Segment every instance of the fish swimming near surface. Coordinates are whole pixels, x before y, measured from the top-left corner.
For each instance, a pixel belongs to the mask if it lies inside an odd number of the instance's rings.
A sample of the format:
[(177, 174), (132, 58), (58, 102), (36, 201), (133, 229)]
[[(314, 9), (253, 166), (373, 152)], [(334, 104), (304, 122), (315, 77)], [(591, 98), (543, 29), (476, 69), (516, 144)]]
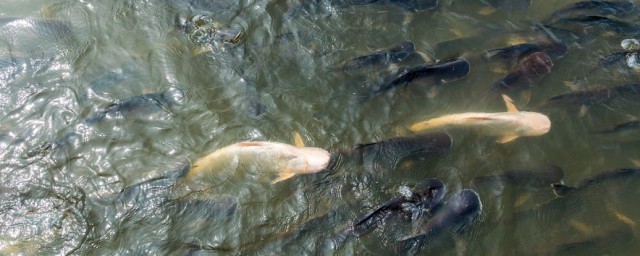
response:
[[(555, 194), (559, 196), (565, 196), (576, 191), (582, 190), (598, 184), (617, 184), (614, 186), (619, 187), (624, 183), (631, 184), (636, 184), (640, 175), (640, 168), (621, 168), (601, 173), (583, 181), (576, 186), (572, 187), (561, 184), (552, 184), (552, 187)], [(638, 188), (635, 185), (634, 188)]]
[(595, 15), (604, 16), (611, 15), (620, 17), (633, 12), (636, 11), (636, 5), (630, 1), (611, 1), (589, 0), (569, 4), (553, 12), (550, 16), (553, 19), (564, 17), (583, 15)]
[(191, 169), (185, 178), (188, 180), (199, 180), (213, 178), (224, 173), (234, 173), (238, 171), (254, 168), (258, 171), (263, 172), (271, 172), (280, 175), (272, 181), (275, 183), (288, 179), (297, 174), (307, 174), (320, 172), (327, 167), (331, 158), (330, 153), (324, 149), (313, 147), (298, 147), (291, 145), (282, 143), (265, 141), (248, 141), (234, 144), (221, 148), (194, 162)]
[(378, 95), (396, 88), (415, 82), (423, 82), (436, 84), (454, 81), (466, 77), (470, 71), (470, 64), (464, 57), (451, 60), (445, 61), (431, 65), (421, 65), (404, 71), (397, 74), (388, 81), (372, 88), (367, 96), (361, 99), (360, 102), (370, 99)]
[(432, 217), (424, 218), (424, 222), (420, 225), (409, 235), (401, 238), (396, 241), (396, 253), (400, 255), (408, 254), (414, 255), (421, 251), (424, 246), (434, 246), (442, 239), (460, 234), (466, 230), (468, 226), (474, 223), (478, 218), (482, 211), (482, 203), (478, 194), (473, 189), (465, 189), (450, 197), (447, 201)]
[(510, 98), (506, 95), (502, 95), (508, 108), (508, 112), (487, 113), (481, 112), (472, 112), (453, 114), (442, 116), (413, 124), (408, 128), (414, 132), (422, 132), (432, 130), (460, 127), (470, 128), (485, 135), (492, 136), (499, 136), (498, 143), (506, 143), (524, 136), (539, 136), (547, 133), (551, 127), (551, 123), (548, 117), (542, 113), (518, 111)]
[(381, 206), (366, 215), (339, 232), (333, 239), (333, 243), (338, 246), (342, 245), (349, 237), (362, 237), (368, 235), (376, 229), (391, 224), (387, 221), (397, 217), (408, 223), (415, 220), (424, 214), (429, 215), (433, 214), (436, 207), (440, 205), (446, 192), (446, 186), (441, 180), (433, 178), (428, 178), (418, 184), (405, 196), (394, 198), (388, 201)]
[(633, 84), (627, 84), (610, 87), (598, 87), (590, 89), (564, 93), (551, 97), (541, 104), (537, 109), (555, 109), (553, 108), (565, 109), (572, 106), (578, 106), (582, 107), (581, 111), (581, 115), (585, 114), (587, 109), (586, 108), (596, 104), (603, 104), (608, 102), (615, 98), (619, 98), (623, 99), (628, 98), (638, 98), (640, 95), (640, 84), (631, 83)]
[(485, 94), (485, 95), (493, 91), (502, 93), (506, 93), (508, 91), (516, 89), (526, 89), (538, 82), (552, 71), (553, 62), (550, 56), (543, 52), (535, 52), (521, 59), (514, 69), (501, 79), (493, 83), (490, 89)]
[(347, 152), (351, 155), (355, 155), (354, 158), (361, 160), (365, 166), (373, 166), (380, 165), (387, 169), (394, 169), (398, 164), (407, 159), (412, 159), (425, 158), (432, 155), (446, 153), (452, 148), (452, 139), (450, 135), (444, 132), (431, 132), (412, 136), (402, 137), (397, 137), (385, 140), (375, 142), (359, 144), (354, 145), (351, 152)]
[(637, 121), (631, 121), (617, 124), (610, 128), (594, 132), (594, 135), (602, 139), (609, 140), (609, 141), (628, 142), (636, 141), (640, 140), (640, 121), (636, 120)]
[(513, 59), (517, 60), (525, 57), (536, 52), (543, 52), (548, 55), (552, 59), (557, 59), (565, 55), (567, 51), (567, 46), (563, 43), (551, 41), (547, 42), (542, 41), (542, 42), (529, 43), (525, 43), (514, 45), (507, 47), (488, 50), (485, 55), (485, 59), (489, 60), (498, 59), (513, 60)]
[(369, 55), (358, 57), (354, 59), (348, 61), (336, 69), (343, 71), (343, 72), (356, 70), (363, 69), (370, 67), (383, 66), (399, 62), (410, 56), (415, 51), (415, 47), (413, 43), (408, 41), (404, 41), (388, 49), (379, 51)]

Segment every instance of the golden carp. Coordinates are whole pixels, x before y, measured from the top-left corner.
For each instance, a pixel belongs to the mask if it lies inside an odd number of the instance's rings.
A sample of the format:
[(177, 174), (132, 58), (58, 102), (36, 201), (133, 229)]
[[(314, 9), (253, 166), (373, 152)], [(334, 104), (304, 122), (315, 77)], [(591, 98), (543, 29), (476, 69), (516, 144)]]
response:
[(546, 115), (535, 112), (521, 112), (517, 110), (508, 96), (502, 95), (508, 108), (508, 112), (487, 113), (481, 112), (472, 112), (453, 114), (442, 116), (413, 124), (408, 128), (414, 132), (418, 132), (455, 127), (466, 127), (471, 128), (485, 135), (501, 137), (497, 140), (500, 144), (512, 141), (517, 138), (523, 136), (540, 136), (550, 131), (551, 123), (549, 119)]
[(195, 161), (186, 177), (188, 179), (200, 179), (210, 177), (214, 177), (219, 174), (251, 169), (257, 170), (261, 172), (268, 172), (277, 173), (278, 177), (272, 182), (275, 183), (287, 179), (297, 174), (305, 174), (316, 173), (325, 169), (330, 161), (330, 153), (326, 150), (314, 147), (299, 147), (283, 143), (263, 141), (248, 141), (230, 145), (217, 150)]

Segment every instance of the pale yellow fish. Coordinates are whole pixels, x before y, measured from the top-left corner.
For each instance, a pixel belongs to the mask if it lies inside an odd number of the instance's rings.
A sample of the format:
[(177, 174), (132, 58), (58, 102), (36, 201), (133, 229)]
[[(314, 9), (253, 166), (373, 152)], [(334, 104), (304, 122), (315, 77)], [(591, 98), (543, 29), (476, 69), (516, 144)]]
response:
[(634, 227), (636, 226), (636, 222), (632, 220), (632, 219), (625, 215), (615, 210), (613, 210), (613, 213), (617, 219), (626, 224), (632, 227)]
[(551, 124), (549, 119), (546, 115), (535, 112), (522, 112), (518, 111), (508, 96), (504, 95), (503, 96), (509, 112), (486, 113), (482, 112), (472, 112), (453, 114), (442, 116), (413, 124), (408, 128), (414, 132), (419, 132), (456, 127), (461, 127), (470, 128), (477, 132), (487, 136), (496, 136), (500, 138), (496, 142), (503, 143), (512, 141), (519, 137), (526, 136), (539, 136), (545, 134), (550, 130)]
[(271, 172), (280, 176), (273, 181), (273, 183), (288, 179), (296, 174), (307, 174), (320, 172), (326, 168), (330, 159), (330, 153), (324, 149), (313, 147), (298, 147), (283, 143), (263, 141), (250, 141), (233, 144), (215, 151), (201, 158), (194, 162), (191, 169), (185, 179), (199, 180), (204, 179), (225, 173), (232, 173), (250, 169), (258, 170), (261, 172)]

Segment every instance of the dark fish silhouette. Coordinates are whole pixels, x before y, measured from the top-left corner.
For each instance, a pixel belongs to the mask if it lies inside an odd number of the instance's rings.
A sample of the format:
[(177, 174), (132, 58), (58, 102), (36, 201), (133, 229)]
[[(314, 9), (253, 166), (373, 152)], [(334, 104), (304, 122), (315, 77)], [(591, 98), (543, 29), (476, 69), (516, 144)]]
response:
[(595, 135), (603, 139), (616, 141), (621, 142), (627, 142), (640, 140), (640, 121), (630, 121), (626, 122), (617, 124), (610, 128), (594, 132), (594, 136)]
[(470, 189), (465, 189), (450, 197), (447, 201), (431, 218), (429, 218), (410, 235), (399, 239), (396, 243), (396, 253), (400, 255), (408, 254), (414, 255), (420, 252), (424, 246), (430, 246), (445, 238), (461, 233), (478, 218), (482, 210), (482, 205), (479, 195), (474, 191)]
[(395, 217), (410, 222), (415, 220), (419, 217), (425, 215), (429, 216), (433, 214), (433, 210), (440, 204), (446, 192), (446, 187), (444, 183), (438, 179), (432, 178), (428, 178), (413, 188), (410, 195), (391, 199), (375, 210), (369, 213), (346, 228), (340, 231), (333, 239), (335, 244), (340, 245), (344, 243), (349, 237), (361, 237), (367, 235), (376, 229), (388, 225), (387, 221)]
[(550, 165), (542, 168), (521, 170), (515, 170), (503, 172), (499, 174), (487, 176), (482, 176), (472, 179), (471, 183), (473, 187), (502, 186), (507, 185), (516, 186), (520, 188), (527, 187), (541, 187), (548, 188), (549, 185), (560, 182), (564, 176), (564, 172), (559, 166)]
[(619, 17), (634, 12), (636, 7), (634, 3), (630, 1), (608, 1), (588, 0), (569, 4), (553, 12), (550, 16), (553, 19), (572, 16), (589, 15), (605, 16), (610, 15), (617, 16)]
[(415, 48), (413, 43), (408, 41), (404, 41), (388, 49), (384, 50), (368, 55), (359, 57), (351, 60), (342, 65), (336, 69), (343, 71), (352, 71), (366, 68), (375, 67), (386, 66), (390, 64), (399, 62), (403, 60), (409, 56), (414, 53)]
[(589, 106), (597, 104), (602, 104), (607, 102), (613, 98), (617, 97), (640, 96), (640, 84), (628, 84), (624, 85), (608, 88), (598, 88), (580, 91), (570, 92), (557, 95), (550, 98), (539, 107), (543, 109), (546, 108), (576, 106)]
[(514, 69), (501, 79), (495, 82), (494, 83), (487, 93), (491, 91), (505, 93), (512, 90), (529, 88), (539, 81), (551, 72), (553, 65), (554, 65), (552, 59), (546, 54), (542, 52), (535, 52), (523, 58)]
[(448, 82), (460, 79), (468, 75), (470, 71), (470, 64), (465, 58), (460, 58), (442, 62), (432, 65), (423, 65), (409, 69), (396, 75), (387, 82), (374, 87), (370, 92), (369, 95), (360, 101), (361, 102), (398, 87), (404, 86), (413, 82), (429, 82), (435, 84)]
[(145, 94), (128, 98), (114, 104), (86, 119), (85, 121), (90, 124), (98, 123), (107, 117), (120, 116), (126, 119), (137, 118), (143, 119), (144, 118), (148, 118), (151, 114), (163, 111), (171, 114), (170, 107), (179, 102), (184, 96), (181, 91), (171, 90), (164, 91), (166, 92)]
[(583, 181), (576, 186), (572, 187), (560, 184), (553, 184), (552, 186), (554, 193), (559, 196), (565, 196), (570, 193), (574, 193), (580, 190), (588, 188), (594, 185), (607, 183), (611, 183), (613, 185), (617, 183), (621, 183), (632, 182), (640, 176), (640, 169), (636, 168), (621, 168), (599, 174)]
[(640, 34), (640, 26), (629, 22), (604, 16), (592, 15), (581, 16), (565, 17), (559, 18), (545, 25), (555, 28), (565, 29), (583, 34), (592, 33), (590, 29), (598, 29), (595, 31), (608, 32), (616, 32), (618, 35), (633, 36)]
[(452, 146), (452, 139), (449, 134), (442, 132), (435, 132), (431, 133), (426, 133), (409, 137), (399, 137), (376, 142), (354, 145), (351, 154), (355, 154), (355, 158), (360, 159), (365, 166), (383, 165), (385, 169), (394, 169), (401, 161), (411, 158), (422, 158), (437, 154), (442, 154), (448, 152)]
[(489, 60), (495, 59), (512, 60), (518, 60), (526, 56), (536, 52), (543, 52), (553, 59), (558, 59), (566, 54), (567, 50), (567, 46), (565, 44), (557, 42), (538, 42), (536, 43), (527, 43), (519, 44), (507, 47), (488, 50), (485, 55), (485, 58)]

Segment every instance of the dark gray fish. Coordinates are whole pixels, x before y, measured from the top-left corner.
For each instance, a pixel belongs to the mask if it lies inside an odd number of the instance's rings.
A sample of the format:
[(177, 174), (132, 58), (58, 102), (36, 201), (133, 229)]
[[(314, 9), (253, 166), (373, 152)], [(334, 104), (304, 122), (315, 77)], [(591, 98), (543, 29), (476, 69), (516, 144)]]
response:
[(621, 168), (599, 174), (595, 176), (585, 180), (581, 182), (575, 187), (570, 187), (565, 185), (559, 184), (553, 184), (552, 186), (554, 193), (559, 196), (564, 196), (577, 191), (588, 188), (595, 185), (608, 183), (615, 186), (620, 186), (621, 184), (614, 185), (617, 183), (621, 183), (632, 182), (640, 176), (640, 169), (636, 168)]
[(516, 170), (508, 171), (495, 175), (477, 177), (471, 180), (472, 187), (487, 187), (508, 185), (520, 188), (529, 187), (548, 188), (549, 185), (560, 182), (564, 176), (564, 172), (559, 166), (550, 165), (542, 168), (536, 169)]
[(438, 5), (438, 0), (388, 0), (388, 2), (392, 4), (400, 7), (406, 10), (413, 11), (426, 10), (430, 10), (435, 9)]
[(418, 184), (411, 190), (411, 194), (401, 197), (391, 199), (378, 208), (356, 221), (348, 227), (340, 231), (333, 239), (334, 244), (341, 245), (350, 237), (362, 237), (367, 235), (376, 229), (388, 225), (387, 221), (395, 217), (410, 222), (415, 220), (419, 217), (425, 215), (432, 215), (435, 208), (440, 205), (446, 192), (446, 186), (441, 180), (433, 178), (429, 178)]
[(550, 15), (552, 19), (573, 16), (582, 16), (587, 15), (606, 16), (611, 15), (619, 17), (634, 12), (636, 7), (634, 3), (630, 1), (608, 1), (588, 0), (569, 4), (555, 11)]
[(632, 121), (628, 122), (620, 123), (610, 128), (594, 132), (595, 135), (604, 139), (611, 141), (611, 140), (621, 142), (629, 142), (636, 141), (640, 140), (640, 121)]
[(394, 76), (389, 81), (374, 87), (370, 92), (368, 97), (364, 97), (363, 101), (398, 87), (404, 86), (413, 82), (428, 82), (436, 84), (454, 81), (463, 78), (469, 74), (470, 70), (470, 64), (464, 57), (451, 60), (445, 61), (432, 65), (423, 65), (409, 69)]
[(495, 59), (512, 60), (518, 60), (533, 53), (538, 52), (543, 52), (553, 59), (558, 59), (566, 54), (567, 50), (567, 46), (565, 44), (556, 42), (539, 42), (535, 43), (525, 43), (502, 48), (488, 50), (485, 55), (485, 58), (489, 60)]
[(618, 52), (608, 55), (604, 57), (598, 61), (598, 67), (603, 68), (607, 68), (613, 65), (618, 64), (625, 62), (630, 53), (625, 51), (626, 52)]
[(122, 117), (126, 119), (141, 119), (148, 118), (151, 114), (163, 111), (171, 114), (171, 107), (176, 104), (180, 103), (184, 96), (182, 92), (177, 89), (173, 90), (169, 90), (161, 93), (153, 93), (130, 97), (113, 104), (104, 110), (93, 115), (85, 120), (88, 124), (94, 124), (103, 120), (107, 117)]
[(640, 33), (640, 26), (632, 23), (603, 16), (591, 15), (584, 16), (566, 17), (557, 19), (557, 20), (545, 25), (552, 27), (565, 29), (584, 34), (592, 32), (586, 29), (592, 28), (596, 28), (603, 32), (613, 31), (620, 35), (634, 36)]
[(438, 5), (439, 0), (303, 0), (301, 4), (293, 8), (288, 11), (288, 16), (294, 16), (299, 14), (302, 12), (312, 12), (317, 10), (324, 6), (328, 6), (340, 8), (345, 8), (362, 5), (370, 5), (391, 6), (400, 8), (401, 10), (410, 11), (434, 10)]
[(510, 90), (525, 89), (531, 87), (542, 79), (551, 72), (553, 65), (553, 61), (548, 55), (543, 52), (536, 52), (527, 56), (520, 61), (515, 68), (504, 77), (494, 83), (487, 93), (492, 91), (496, 92), (505, 93)]
[(442, 239), (450, 238), (465, 231), (467, 227), (474, 223), (478, 218), (482, 211), (482, 204), (479, 196), (474, 190), (468, 189), (460, 191), (447, 200), (447, 202), (437, 211), (433, 217), (429, 218), (410, 235), (399, 239), (396, 243), (396, 253), (400, 255), (414, 255), (423, 250), (425, 246), (436, 246), (436, 243)]
[(401, 162), (408, 159), (413, 159), (426, 158), (435, 154), (443, 154), (449, 152), (452, 146), (452, 139), (450, 135), (444, 132), (434, 132), (432, 133), (426, 133), (409, 137), (399, 137), (376, 142), (354, 145), (352, 151), (348, 154), (355, 154), (355, 158), (360, 159), (365, 166), (383, 165), (385, 169), (393, 169)]
[(579, 105), (590, 106), (596, 104), (603, 104), (616, 97), (640, 96), (640, 84), (627, 84), (625, 85), (617, 86), (610, 88), (598, 88), (580, 91), (570, 92), (557, 95), (550, 98), (539, 107), (543, 109), (553, 107), (581, 106)]
[(408, 41), (404, 41), (388, 49), (379, 51), (375, 53), (368, 55), (359, 57), (351, 60), (340, 66), (337, 70), (346, 71), (352, 71), (366, 68), (375, 67), (387, 66), (393, 63), (397, 63), (405, 59), (410, 55), (414, 53), (415, 48), (413, 43)]

